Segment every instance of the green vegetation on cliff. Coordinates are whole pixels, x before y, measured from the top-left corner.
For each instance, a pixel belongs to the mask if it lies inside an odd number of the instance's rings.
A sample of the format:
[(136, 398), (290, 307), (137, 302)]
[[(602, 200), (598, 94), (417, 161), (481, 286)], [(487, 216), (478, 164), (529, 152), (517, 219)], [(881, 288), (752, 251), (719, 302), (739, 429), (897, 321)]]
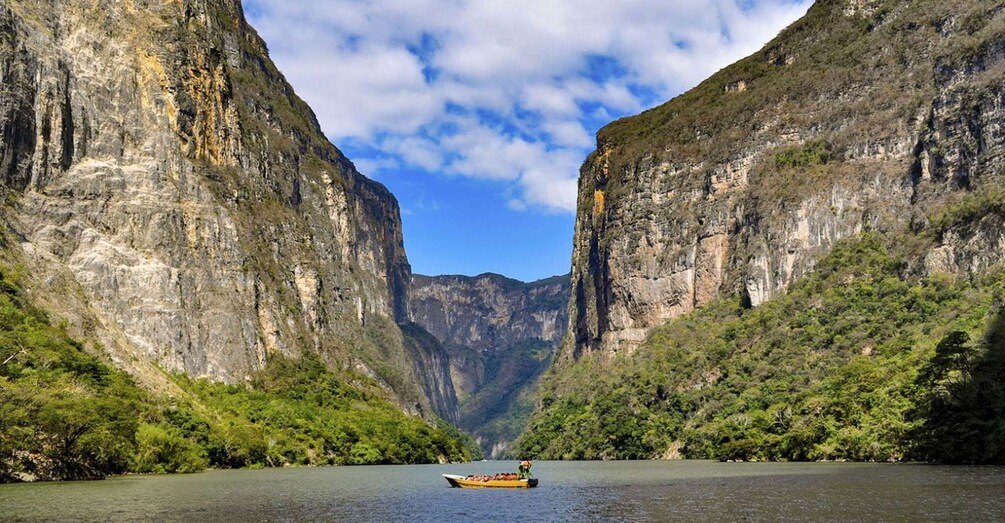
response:
[[(429, 276), (413, 275), (409, 301), (409, 315), (415, 325), (402, 328), (407, 338), (424, 339), (420, 345), (442, 346), (449, 355), (449, 360), (439, 364), (432, 362), (424, 365), (426, 373), (440, 365), (449, 366), (450, 380), (457, 405), (457, 425), (477, 439), (485, 455), (492, 459), (500, 459), (506, 456), (506, 449), (523, 431), (534, 409), (534, 398), (540, 377), (551, 365), (557, 345), (565, 335), (568, 318), (568, 304), (571, 288), (569, 275), (556, 276), (532, 282), (523, 282), (492, 273), (486, 273), (474, 277), (455, 275)], [(427, 396), (433, 398), (437, 395), (427, 388)], [(425, 334), (416, 338), (416, 329)]]
[(134, 436), (146, 415), (154, 412), (146, 395), (123, 373), (113, 369), (88, 354), (59, 327), (51, 325), (43, 312), (31, 306), (7, 271), (0, 279), (0, 482), (13, 481), (23, 477), (36, 477), (44, 479), (70, 479), (96, 477), (129, 470), (131, 459), (135, 452)]
[[(485, 363), (484, 385), (460, 404), (461, 426), (491, 443), (512, 441), (523, 431), (533, 412), (535, 385), (540, 376), (552, 362), (552, 346), (548, 343), (537, 338), (516, 343), (504, 351), (497, 351), (489, 355)], [(496, 454), (493, 458), (501, 458), (502, 454)], [(491, 447), (483, 450), (492, 451)]]
[(178, 376), (177, 380), (195, 399), (179, 410), (186, 415), (167, 419), (167, 424), (180, 430), (183, 436), (200, 443), (206, 450), (210, 465), (220, 467), (307, 465), (405, 464), (472, 459), (477, 451), (475, 445), (445, 423), (435, 429), (419, 418), (407, 416), (379, 396), (373, 387), (360, 381), (351, 382), (330, 372), (318, 358), (308, 353), (298, 359), (275, 357), (264, 370), (257, 374), (249, 386), (220, 384)]
[(994, 462), (1005, 458), (1005, 429), (995, 425), (1005, 418), (1005, 369), (1000, 325), (985, 332), (994, 313), (989, 304), (1001, 303), (1002, 277), (972, 283), (934, 277), (912, 282), (902, 279), (902, 259), (888, 251), (877, 234), (869, 233), (858, 239), (843, 242), (785, 296), (753, 309), (745, 309), (739, 299), (722, 300), (668, 323), (632, 354), (602, 362), (596, 354), (562, 362), (545, 378), (540, 396), (542, 407), (518, 443), (516, 452), (540, 458), (577, 459), (674, 457), (757, 460), (880, 460), (927, 459), (939, 461)]
[(0, 483), (28, 479), (84, 479), (128, 472), (190, 472), (216, 467), (399, 463), (430, 463), (442, 460), (467, 460), (477, 456), (477, 446), (451, 426), (432, 427), (417, 417), (408, 416), (383, 399), (376, 387), (359, 377), (333, 374), (315, 355), (296, 359), (277, 356), (247, 385), (227, 385), (179, 376), (174, 378), (184, 392), (172, 400), (155, 399), (125, 374), (91, 355), (60, 326), (51, 324), (45, 313), (32, 305), (10, 270), (0, 276)]

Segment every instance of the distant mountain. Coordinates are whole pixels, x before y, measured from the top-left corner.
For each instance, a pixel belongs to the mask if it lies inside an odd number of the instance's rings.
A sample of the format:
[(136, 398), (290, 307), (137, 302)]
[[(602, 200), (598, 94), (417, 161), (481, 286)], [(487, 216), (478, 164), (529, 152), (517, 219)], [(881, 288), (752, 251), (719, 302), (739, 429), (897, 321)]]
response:
[(498, 458), (520, 433), (533, 407), (532, 399), (540, 373), (549, 366), (559, 343), (564, 337), (568, 318), (569, 279), (567, 275), (526, 283), (495, 274), (484, 274), (477, 276), (424, 276), (415, 274), (412, 278), (409, 312), (411, 320), (429, 332), (449, 353), (451, 379), (460, 403), (459, 425), (472, 433), (481, 444), (487, 455)]

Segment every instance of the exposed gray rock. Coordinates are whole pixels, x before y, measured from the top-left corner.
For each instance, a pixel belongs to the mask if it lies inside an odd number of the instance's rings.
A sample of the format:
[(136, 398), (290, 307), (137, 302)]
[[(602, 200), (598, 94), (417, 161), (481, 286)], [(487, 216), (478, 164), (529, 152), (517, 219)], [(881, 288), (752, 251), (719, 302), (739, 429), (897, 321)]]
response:
[(475, 277), (413, 275), (409, 305), (411, 319), (431, 334), (448, 351), (451, 381), (460, 402), (459, 424), (477, 438), (488, 456), (495, 458), (502, 456), (508, 444), (518, 435), (532, 410), (532, 396), (539, 376), (550, 363), (557, 346), (565, 336), (568, 319), (569, 276), (558, 276), (530, 283), (525, 283), (494, 274), (483, 274)]
[(406, 321), (410, 269), (403, 250), (398, 202), (383, 186), (364, 177), (323, 135), (313, 114), (269, 60), (265, 44), (245, 21), (239, 0), (32, 0), (0, 0), (0, 178), (14, 197), (8, 219), (39, 282), (34, 293), (105, 346), (120, 364), (135, 371), (151, 364), (196, 376), (238, 382), (263, 365), (270, 353), (320, 352), (333, 365), (364, 370), (395, 388), (396, 398), (411, 410), (429, 410), (423, 392), (450, 381), (446, 373), (419, 374), (420, 384), (402, 377), (415, 376), (413, 354), (405, 350), (395, 323)]
[(424, 393), (429, 400), (434, 411), (447, 421), (455, 425), (459, 423), (458, 402), (455, 388), (451, 380), (450, 356), (437, 339), (417, 324), (411, 323), (400, 326), (404, 336), (405, 348), (411, 359), (415, 363), (413, 371), (417, 382), (422, 384)]
[[(598, 133), (598, 148), (582, 165), (574, 245), (570, 331), (575, 335), (568, 357), (596, 350), (608, 356), (633, 349), (656, 326), (723, 296), (740, 295), (753, 307), (778, 295), (808, 271), (838, 241), (868, 229), (917, 237), (915, 272), (942, 271), (969, 278), (999, 264), (1005, 257), (1001, 207), (988, 203), (1000, 197), (1005, 164), (1005, 111), (1005, 9), (993, 2), (923, 2), (819, 0), (806, 16), (757, 53), (721, 71), (690, 92), (645, 113), (613, 123)], [(969, 208), (975, 214), (959, 221), (940, 220), (939, 216), (958, 216)]]

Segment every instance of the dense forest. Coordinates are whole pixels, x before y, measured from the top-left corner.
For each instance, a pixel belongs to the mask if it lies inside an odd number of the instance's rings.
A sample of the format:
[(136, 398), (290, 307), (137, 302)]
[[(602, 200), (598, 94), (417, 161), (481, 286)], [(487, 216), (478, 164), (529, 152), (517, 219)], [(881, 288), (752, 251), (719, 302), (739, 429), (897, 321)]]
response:
[(213, 468), (338, 464), (423, 463), (480, 458), (480, 451), (474, 442), (444, 422), (435, 427), (420, 418), (406, 415), (384, 398), (375, 384), (366, 377), (335, 373), (311, 352), (296, 359), (277, 355), (248, 384), (230, 385), (176, 375), (170, 377), (181, 391), (173, 397), (159, 397), (139, 387), (128, 375), (89, 353), (59, 325), (55, 325), (24, 295), (17, 268), (6, 267), (0, 280), (0, 482), (34, 479), (83, 479), (130, 472), (190, 472)]
[(1005, 322), (1002, 315), (1002, 273), (974, 282), (937, 276), (912, 280), (901, 276), (906, 263), (874, 232), (842, 243), (807, 277), (793, 286), (787, 295), (756, 308), (747, 308), (740, 298), (724, 299), (668, 323), (633, 353), (605, 361), (595, 354), (576, 361), (563, 361), (546, 377), (540, 397), (541, 407), (515, 452), (546, 459), (709, 458), (723, 460), (928, 460), (946, 462), (1002, 462), (1005, 453)]

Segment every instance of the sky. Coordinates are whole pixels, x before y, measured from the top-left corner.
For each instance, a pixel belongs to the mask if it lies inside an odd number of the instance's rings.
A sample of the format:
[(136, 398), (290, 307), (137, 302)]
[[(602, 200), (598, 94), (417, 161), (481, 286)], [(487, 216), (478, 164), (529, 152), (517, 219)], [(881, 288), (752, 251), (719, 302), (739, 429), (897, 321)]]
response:
[(401, 206), (406, 251), (414, 272), (426, 275), (500, 273), (526, 282), (570, 271), (578, 170), (583, 160), (595, 147), (595, 131), (611, 121), (663, 103), (727, 65), (759, 49), (785, 27), (804, 14), (811, 0), (242, 0), (248, 19), (268, 44), (271, 57), (300, 96), (313, 108), (326, 135), (364, 174), (388, 186)]

